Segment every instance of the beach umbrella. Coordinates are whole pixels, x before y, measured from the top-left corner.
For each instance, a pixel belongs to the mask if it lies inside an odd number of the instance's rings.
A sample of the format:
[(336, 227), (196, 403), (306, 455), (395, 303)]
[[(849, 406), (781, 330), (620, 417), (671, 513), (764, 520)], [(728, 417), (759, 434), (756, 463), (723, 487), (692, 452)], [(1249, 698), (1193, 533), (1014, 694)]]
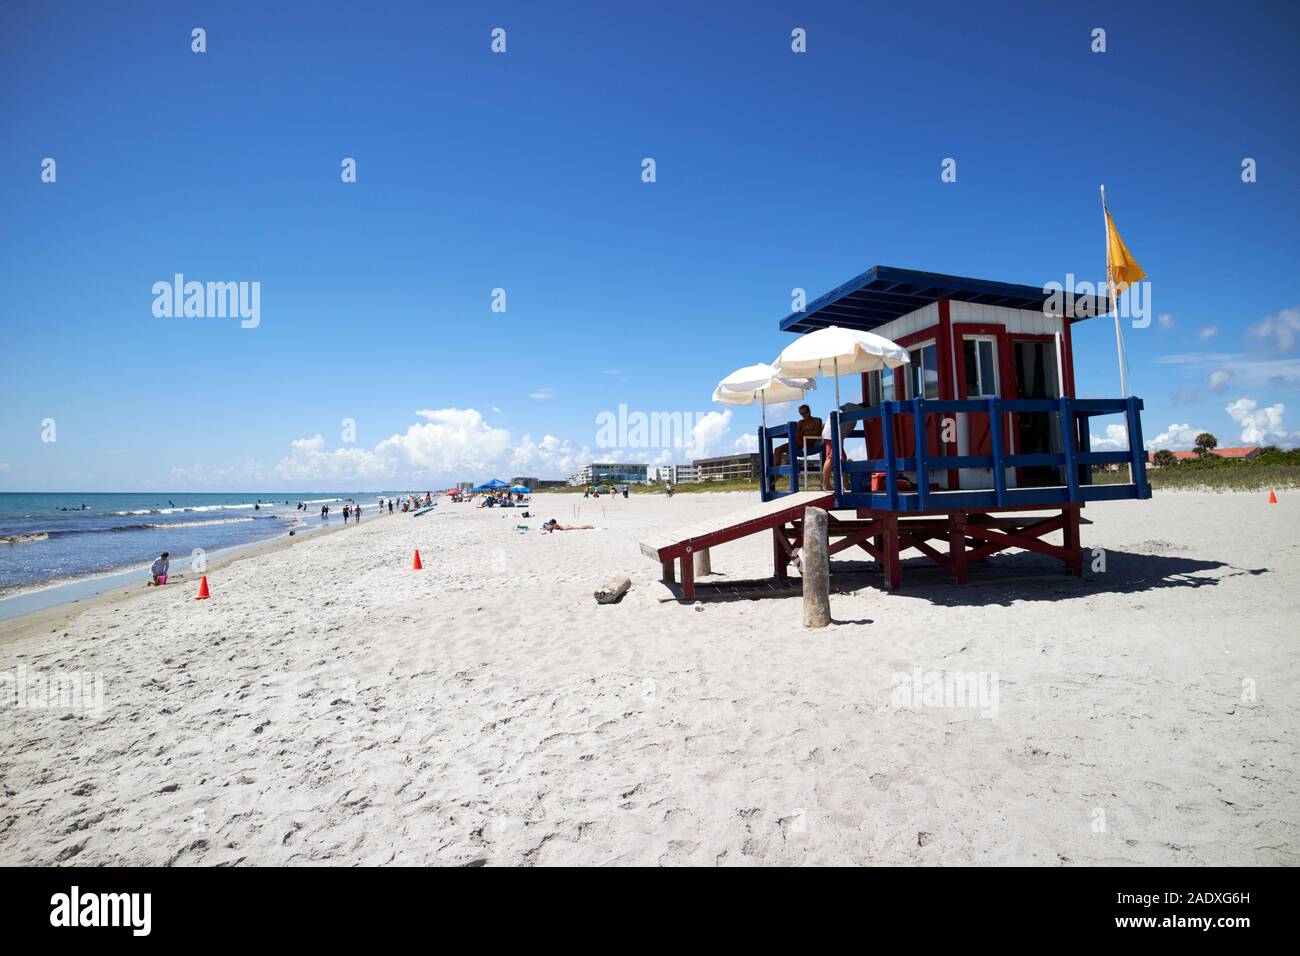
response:
[(735, 371), (719, 382), (713, 393), (712, 400), (723, 404), (748, 405), (759, 403), (762, 407), (763, 426), (766, 427), (766, 405), (799, 400), (803, 398), (806, 391), (815, 388), (815, 381), (810, 378), (789, 378), (779, 377), (774, 367), (761, 362)]
[(510, 492), (527, 494), (531, 493), (531, 489), (522, 485), (515, 485), (510, 488)]
[(836, 408), (840, 407), (839, 376), (847, 373), (876, 371), (887, 367), (894, 368), (910, 363), (906, 349), (892, 341), (873, 333), (833, 326), (805, 333), (785, 348), (773, 364), (781, 377), (834, 377), (836, 381)]

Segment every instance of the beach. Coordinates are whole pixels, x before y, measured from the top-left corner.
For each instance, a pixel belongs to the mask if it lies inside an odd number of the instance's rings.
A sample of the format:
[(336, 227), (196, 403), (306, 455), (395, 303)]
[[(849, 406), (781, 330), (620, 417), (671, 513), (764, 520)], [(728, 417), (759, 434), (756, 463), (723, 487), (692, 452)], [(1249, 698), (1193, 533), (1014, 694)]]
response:
[[(632, 495), (629, 499), (538, 494), (523, 512), (443, 502), (428, 516), (390, 515), (329, 534), (258, 548), (209, 569), (212, 600), (195, 601), (196, 581), (121, 593), (0, 623), (0, 691), (24, 680), (74, 674), (95, 706), (0, 706), (0, 863), (8, 865), (357, 865), (770, 864), (1295, 865), (1300, 863), (1300, 666), (1296, 653), (1300, 526), (1292, 497), (1188, 492), (1086, 506), (1084, 578), (1066, 576), (1054, 559), (1021, 553), (991, 558), (959, 589), (936, 569), (908, 564), (902, 592), (886, 593), (870, 571), (836, 577), (830, 628), (804, 630), (799, 597), (686, 603), (667, 600), (658, 565), (638, 552), (638, 539), (751, 504), (753, 494)], [(712, 567), (723, 580), (770, 575), (771, 537), (763, 534), (714, 549)], [(969, 677), (983, 690), (975, 703), (899, 694), (933, 675)], [(591, 593), (615, 574), (630, 575), (633, 587), (619, 604), (598, 606)], [(546, 517), (597, 530), (539, 534)]]

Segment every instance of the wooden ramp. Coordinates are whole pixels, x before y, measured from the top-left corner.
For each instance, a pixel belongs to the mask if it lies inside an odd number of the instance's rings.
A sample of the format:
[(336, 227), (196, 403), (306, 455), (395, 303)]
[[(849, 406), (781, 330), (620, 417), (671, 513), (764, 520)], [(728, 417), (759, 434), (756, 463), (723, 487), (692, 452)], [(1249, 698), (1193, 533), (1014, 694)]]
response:
[(681, 585), (685, 598), (694, 598), (694, 553), (757, 533), (778, 528), (792, 521), (802, 520), (804, 508), (812, 506), (830, 509), (834, 503), (833, 492), (809, 491), (779, 497), (768, 502), (760, 502), (732, 512), (642, 540), (639, 544), (643, 553), (661, 562), (664, 582), (674, 581), (672, 562), (678, 559), (681, 571)]

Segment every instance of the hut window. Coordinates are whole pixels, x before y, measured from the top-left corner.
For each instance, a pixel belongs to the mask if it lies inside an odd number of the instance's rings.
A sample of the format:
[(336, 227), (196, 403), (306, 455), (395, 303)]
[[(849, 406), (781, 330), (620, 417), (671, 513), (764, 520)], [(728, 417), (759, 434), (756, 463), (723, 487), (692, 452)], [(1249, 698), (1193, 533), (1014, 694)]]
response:
[(869, 407), (877, 407), (880, 403), (880, 394), (881, 384), (879, 371), (874, 371), (866, 374), (865, 379), (865, 386), (863, 392), (863, 404)]
[(912, 397), (938, 398), (940, 394), (937, 361), (937, 349), (933, 342), (908, 351), (911, 363), (910, 385)]
[(963, 344), (964, 348), (964, 366), (966, 389), (966, 398), (992, 397), (998, 395), (994, 355), (994, 341), (987, 339), (966, 339)]
[(866, 374), (866, 385), (863, 395), (863, 404), (869, 407), (878, 407), (882, 401), (892, 400), (894, 396), (893, 391), (893, 370), (885, 369), (870, 372)]

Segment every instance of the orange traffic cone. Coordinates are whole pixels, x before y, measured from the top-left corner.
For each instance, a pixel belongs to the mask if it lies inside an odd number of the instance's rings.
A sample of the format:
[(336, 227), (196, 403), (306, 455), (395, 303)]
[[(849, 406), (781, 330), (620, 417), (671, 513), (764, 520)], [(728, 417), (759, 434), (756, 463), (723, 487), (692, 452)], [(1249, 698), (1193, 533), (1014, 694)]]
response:
[(1277, 504), (1277, 499), (1274, 490), (1270, 490), (1268, 504)]
[(196, 600), (210, 599), (210, 593), (206, 575), (201, 577), (200, 584), (200, 588)]
[(412, 570), (422, 570), (422, 563), (418, 549), (415, 549)]

